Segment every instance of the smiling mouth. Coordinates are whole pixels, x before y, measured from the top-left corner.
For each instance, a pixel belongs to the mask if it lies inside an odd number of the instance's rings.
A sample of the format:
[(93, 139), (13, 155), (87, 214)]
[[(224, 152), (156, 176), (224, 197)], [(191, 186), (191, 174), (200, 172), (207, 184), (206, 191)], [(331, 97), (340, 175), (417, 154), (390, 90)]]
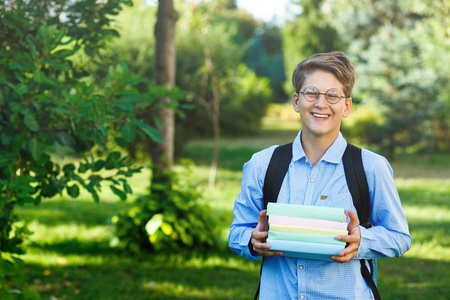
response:
[(316, 118), (325, 119), (329, 117), (329, 116), (328, 114), (324, 114), (312, 113), (312, 115)]

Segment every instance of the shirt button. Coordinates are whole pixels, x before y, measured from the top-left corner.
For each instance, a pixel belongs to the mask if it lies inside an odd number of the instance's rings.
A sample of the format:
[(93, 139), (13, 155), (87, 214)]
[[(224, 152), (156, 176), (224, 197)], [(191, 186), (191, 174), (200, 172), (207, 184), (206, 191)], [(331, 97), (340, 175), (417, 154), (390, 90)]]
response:
[(312, 183), (314, 183), (314, 178), (311, 178), (310, 181)]
[(302, 293), (300, 296), (301, 299), (304, 299), (305, 297)]
[(300, 270), (303, 270), (304, 267), (301, 265), (299, 267)]

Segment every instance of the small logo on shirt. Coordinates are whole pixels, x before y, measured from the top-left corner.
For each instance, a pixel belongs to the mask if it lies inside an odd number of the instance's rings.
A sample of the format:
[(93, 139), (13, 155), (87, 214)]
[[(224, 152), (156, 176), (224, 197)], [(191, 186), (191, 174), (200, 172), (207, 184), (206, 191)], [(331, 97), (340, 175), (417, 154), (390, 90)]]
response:
[(320, 199), (323, 200), (327, 199), (328, 196), (326, 195), (321, 195)]

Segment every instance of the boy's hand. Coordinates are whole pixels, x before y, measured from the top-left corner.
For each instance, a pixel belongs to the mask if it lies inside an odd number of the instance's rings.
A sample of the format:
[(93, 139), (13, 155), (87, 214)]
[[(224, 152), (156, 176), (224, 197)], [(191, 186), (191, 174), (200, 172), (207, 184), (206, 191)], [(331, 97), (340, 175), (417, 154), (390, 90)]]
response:
[(268, 250), (271, 248), (270, 244), (266, 243), (265, 242), (267, 238), (268, 234), (269, 227), (267, 218), (266, 214), (267, 212), (266, 210), (262, 210), (259, 215), (258, 219), (258, 223), (256, 227), (251, 234), (252, 238), (251, 239), (251, 243), (250, 247), (254, 246), (253, 247), (253, 251), (257, 253), (258, 255), (263, 256), (279, 256), (285, 254), (280, 251), (274, 251)]
[(359, 247), (361, 236), (359, 225), (359, 221), (357, 215), (353, 211), (349, 210), (347, 215), (351, 218), (348, 227), (348, 231), (349, 235), (337, 236), (337, 240), (343, 241), (347, 243), (347, 245), (345, 249), (339, 253), (339, 256), (331, 256), (330, 258), (335, 261), (340, 263), (344, 263), (349, 261), (353, 259), (357, 255), (357, 251)]

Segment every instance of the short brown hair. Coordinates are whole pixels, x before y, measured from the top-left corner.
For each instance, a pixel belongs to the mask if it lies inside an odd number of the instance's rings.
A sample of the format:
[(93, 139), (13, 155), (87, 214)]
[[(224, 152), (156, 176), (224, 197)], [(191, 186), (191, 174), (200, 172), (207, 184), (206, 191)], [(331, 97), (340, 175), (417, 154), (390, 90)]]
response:
[(329, 53), (321, 53), (315, 54), (304, 60), (297, 65), (293, 73), (292, 82), (296, 92), (298, 92), (302, 86), (308, 73), (310, 73), (316, 70), (323, 70), (331, 73), (340, 81), (343, 86), (345, 96), (350, 98), (356, 77), (354, 67), (346, 55), (341, 52), (331, 52)]

